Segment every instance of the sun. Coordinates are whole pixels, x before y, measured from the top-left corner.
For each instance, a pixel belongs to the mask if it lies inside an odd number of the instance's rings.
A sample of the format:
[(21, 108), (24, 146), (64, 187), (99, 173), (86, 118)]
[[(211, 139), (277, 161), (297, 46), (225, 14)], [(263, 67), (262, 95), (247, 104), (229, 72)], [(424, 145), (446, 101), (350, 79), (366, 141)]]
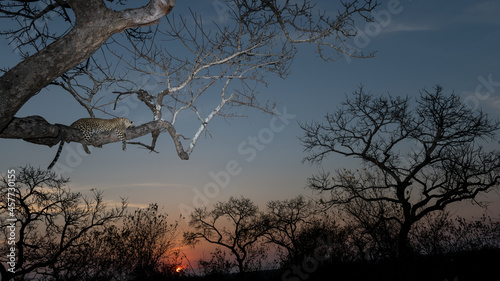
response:
[(183, 270), (183, 267), (181, 266), (177, 266), (175, 270), (178, 274), (179, 273)]

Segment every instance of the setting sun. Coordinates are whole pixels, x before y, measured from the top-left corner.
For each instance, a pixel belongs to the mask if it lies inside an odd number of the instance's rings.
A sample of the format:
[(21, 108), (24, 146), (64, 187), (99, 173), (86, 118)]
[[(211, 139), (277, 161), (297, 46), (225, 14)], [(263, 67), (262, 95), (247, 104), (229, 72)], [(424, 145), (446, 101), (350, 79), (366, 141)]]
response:
[(178, 273), (180, 273), (183, 269), (183, 267), (179, 266), (174, 270)]

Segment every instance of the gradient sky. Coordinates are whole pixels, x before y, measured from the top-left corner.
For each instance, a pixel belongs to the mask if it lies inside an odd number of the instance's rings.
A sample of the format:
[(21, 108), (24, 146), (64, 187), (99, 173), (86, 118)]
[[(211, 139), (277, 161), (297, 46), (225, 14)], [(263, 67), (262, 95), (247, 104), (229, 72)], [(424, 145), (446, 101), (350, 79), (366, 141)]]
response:
[[(397, 12), (379, 19), (379, 29), (369, 31), (365, 22), (357, 24), (363, 35), (357, 39), (358, 45), (365, 52), (376, 51), (375, 58), (347, 60), (343, 58), (331, 63), (322, 62), (310, 47), (301, 47), (292, 66), (291, 75), (285, 80), (269, 78), (270, 86), (262, 90), (262, 97), (278, 101), (278, 110), (295, 116), (287, 120), (288, 124), (273, 121), (271, 116), (255, 111), (247, 111), (248, 118), (228, 120), (217, 118), (209, 124), (211, 137), (201, 138), (189, 161), (179, 160), (169, 135), (160, 136), (157, 155), (130, 145), (125, 153), (119, 143), (105, 145), (102, 149), (96, 148), (71, 171), (63, 175), (71, 178), (70, 189), (87, 194), (91, 188), (103, 190), (105, 199), (112, 204), (127, 196), (130, 207), (141, 207), (153, 202), (159, 203), (173, 220), (179, 217), (181, 206), (193, 206), (193, 199), (210, 204), (226, 200), (231, 196), (247, 196), (263, 207), (268, 200), (289, 199), (299, 194), (312, 194), (305, 187), (306, 179), (321, 168), (328, 170), (344, 167), (351, 168), (359, 167), (359, 162), (333, 155), (320, 167), (300, 163), (305, 154), (298, 139), (302, 133), (297, 123), (323, 119), (325, 113), (333, 111), (347, 95), (362, 84), (373, 93), (418, 96), (421, 88), (431, 89), (439, 83), (447, 93), (454, 91), (468, 102), (475, 103), (493, 118), (499, 118), (500, 98), (500, 1), (405, 1), (397, 3)], [(16, 116), (41, 115), (52, 123), (70, 124), (78, 118), (86, 117), (84, 110), (66, 93), (53, 88), (43, 91), (29, 101)], [(27, 165), (46, 167), (54, 157), (57, 149), (32, 144), (17, 140), (0, 139), (0, 170), (3, 174), (8, 168)], [(217, 1), (192, 0), (179, 2), (172, 12), (185, 15), (191, 9), (217, 21)], [(195, 196), (215, 180), (211, 175), (233, 170), (226, 187), (212, 192), (205, 202)], [(249, 161), (248, 138), (264, 134), (278, 125), (283, 125)], [(17, 63), (19, 58), (3, 37), (0, 41), (1, 67), (8, 67)], [(493, 202), (491, 206), (492, 215), (497, 216), (500, 212), (500, 195), (491, 192), (486, 200)], [(480, 215), (482, 210), (462, 203), (456, 210), (463, 215)], [(326, 0), (316, 1), (319, 7), (333, 13), (335, 8)], [(139, 124), (149, 121), (150, 113), (142, 112), (148, 115), (130, 117)], [(389, 10), (386, 2), (376, 11)], [(76, 149), (82, 145), (73, 143), (66, 146)], [(193, 131), (185, 131), (188, 136)]]

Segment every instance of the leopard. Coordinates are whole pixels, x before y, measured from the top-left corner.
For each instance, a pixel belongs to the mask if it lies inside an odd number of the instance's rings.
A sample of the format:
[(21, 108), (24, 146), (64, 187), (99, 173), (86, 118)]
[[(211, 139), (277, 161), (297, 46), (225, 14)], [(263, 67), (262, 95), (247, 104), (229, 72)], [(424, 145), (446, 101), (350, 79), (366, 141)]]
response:
[[(126, 129), (134, 126), (132, 121), (126, 118), (121, 117), (117, 118), (110, 119), (92, 118), (83, 118), (79, 119), (70, 125), (70, 127), (80, 130), (83, 136), (83, 140), (81, 142), (84, 149), (87, 154), (91, 154), (88, 148), (89, 141), (92, 135), (95, 133), (107, 132), (114, 131), (122, 142), (122, 147), (123, 151), (126, 151)], [(61, 140), (58, 150), (53, 160), (50, 164), (47, 169), (51, 170), (52, 168), (58, 160), (64, 145), (64, 140)]]

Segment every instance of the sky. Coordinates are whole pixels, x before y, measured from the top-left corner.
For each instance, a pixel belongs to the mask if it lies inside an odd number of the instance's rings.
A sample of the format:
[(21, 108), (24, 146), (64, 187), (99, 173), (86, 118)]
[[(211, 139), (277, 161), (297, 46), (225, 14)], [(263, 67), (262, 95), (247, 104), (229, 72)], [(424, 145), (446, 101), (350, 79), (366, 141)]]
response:
[[(298, 138), (302, 135), (299, 122), (321, 121), (327, 112), (333, 112), (345, 98), (361, 84), (373, 93), (417, 97), (422, 88), (430, 89), (439, 83), (447, 94), (453, 92), (462, 97), (464, 101), (496, 118), (500, 118), (500, 16), (500, 1), (445, 1), (403, 0), (399, 1), (386, 1), (378, 8), (374, 24), (360, 22), (357, 27), (361, 34), (354, 41), (358, 48), (366, 52), (376, 51), (375, 57), (368, 59), (347, 59), (343, 57), (333, 62), (323, 62), (310, 47), (300, 47), (291, 68), (291, 74), (285, 79), (269, 78), (269, 86), (261, 90), (261, 96), (278, 102), (277, 110), (286, 116), (281, 119), (256, 111), (245, 112), (249, 117), (228, 120), (216, 117), (210, 124), (210, 136), (201, 138), (189, 160), (181, 160), (177, 157), (172, 141), (167, 135), (160, 137), (156, 154), (129, 145), (126, 152), (121, 150), (121, 144), (116, 143), (93, 149), (92, 154), (69, 159), (69, 150), (63, 150), (62, 161), (70, 160), (72, 167), (62, 175), (71, 178), (70, 189), (88, 195), (93, 188), (104, 191), (104, 197), (110, 206), (118, 203), (121, 197), (128, 198), (129, 207), (144, 207), (153, 202), (158, 203), (173, 220), (190, 208), (225, 201), (231, 196), (244, 196), (250, 198), (262, 208), (270, 200), (290, 199), (300, 194), (312, 197), (312, 192), (305, 188), (307, 178), (322, 169), (329, 170), (360, 167), (360, 163), (355, 160), (332, 155), (320, 166), (305, 164), (301, 161), (306, 155)], [(58, 89), (43, 90), (33, 98), (18, 112), (17, 116), (40, 115), (52, 123), (70, 124), (79, 118), (86, 117), (84, 110), (66, 93)], [(8, 168), (29, 165), (45, 167), (52, 161), (57, 149), (28, 143), (23, 141), (0, 139), (0, 170), (4, 175)], [(218, 1), (191, 0), (178, 2), (172, 13), (187, 15), (191, 9), (215, 20), (220, 20)], [(5, 38), (0, 38), (1, 68), (17, 64), (20, 59)], [(469, 204), (458, 204), (453, 209), (457, 214), (480, 216), (483, 210)], [(495, 192), (482, 199), (492, 202), (490, 206), (491, 215), (500, 215), (500, 196)], [(318, 0), (318, 7), (333, 13), (335, 8), (326, 0)], [(136, 124), (148, 122), (147, 116), (134, 116)], [(70, 143), (68, 149), (75, 151), (82, 148), (80, 144)], [(250, 145), (252, 139), (264, 140), (256, 148)], [(180, 225), (186, 227), (186, 219)]]

